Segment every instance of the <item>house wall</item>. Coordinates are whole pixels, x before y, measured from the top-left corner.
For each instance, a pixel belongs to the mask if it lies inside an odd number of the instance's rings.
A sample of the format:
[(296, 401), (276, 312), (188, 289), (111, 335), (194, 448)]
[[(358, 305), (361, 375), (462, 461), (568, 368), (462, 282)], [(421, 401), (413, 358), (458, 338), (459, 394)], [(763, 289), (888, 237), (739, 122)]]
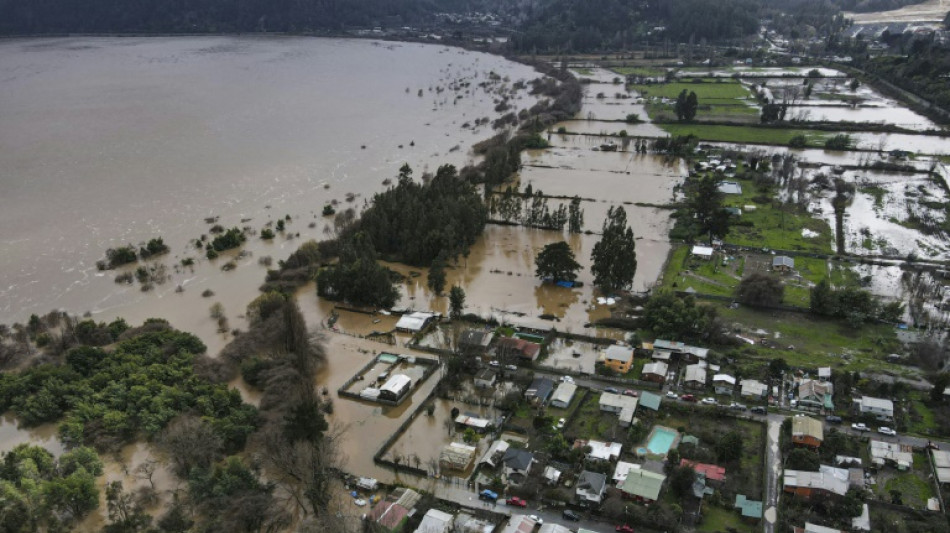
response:
[(817, 448), (821, 446), (821, 441), (811, 436), (793, 436), (792, 439), (793, 443), (799, 445), (808, 446), (813, 448)]
[(604, 366), (618, 373), (625, 374), (630, 370), (632, 363), (632, 357), (630, 361), (623, 362), (615, 360), (605, 360)]

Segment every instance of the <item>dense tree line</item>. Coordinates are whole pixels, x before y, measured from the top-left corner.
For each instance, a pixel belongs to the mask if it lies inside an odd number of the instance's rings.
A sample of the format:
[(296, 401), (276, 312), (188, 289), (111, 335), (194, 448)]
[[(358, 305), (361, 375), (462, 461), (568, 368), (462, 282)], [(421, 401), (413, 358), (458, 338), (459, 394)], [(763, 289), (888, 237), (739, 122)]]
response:
[(907, 55), (882, 55), (871, 59), (864, 64), (865, 70), (895, 85), (920, 96), (946, 110), (950, 110), (950, 86), (947, 82), (946, 76), (950, 75), (950, 49), (933, 45), (923, 40), (908, 40), (903, 46), (906, 50)]
[(22, 444), (3, 454), (0, 466), (0, 530), (9, 533), (27, 533), (37, 531), (62, 531), (99, 506), (99, 491), (95, 479), (103, 474), (103, 464), (94, 450), (84, 447), (78, 447), (63, 454), (58, 459), (44, 447)]
[(141, 436), (154, 437), (174, 418), (182, 413), (193, 412), (207, 419), (227, 450), (239, 450), (256, 426), (256, 408), (243, 403), (238, 392), (223, 385), (214, 385), (195, 376), (193, 365), (196, 355), (204, 353), (205, 347), (197, 337), (171, 329), (165, 321), (151, 321), (136, 334), (119, 342), (111, 351), (89, 346), (76, 347), (66, 354), (64, 364), (39, 364), (21, 372), (0, 374), (0, 411), (10, 410), (25, 427), (60, 421), (60, 438), (69, 445), (89, 444), (104, 449), (114, 449)]
[(394, 286), (391, 271), (377, 262), (376, 252), (370, 239), (365, 233), (361, 232), (354, 235), (346, 237), (341, 247), (339, 261), (320, 270), (316, 278), (318, 295), (332, 301), (341, 301), (358, 306), (389, 308), (396, 304), (399, 294)]
[(904, 306), (900, 301), (885, 303), (868, 291), (852, 286), (834, 287), (824, 278), (810, 290), (810, 311), (817, 315), (847, 319), (855, 328), (868, 321), (881, 320), (889, 322), (897, 322), (903, 318)]
[(442, 165), (428, 183), (421, 184), (412, 180), (412, 170), (407, 164), (400, 169), (397, 184), (386, 191), (375, 195), (369, 208), (362, 213), (358, 229), (365, 234), (382, 257), (416, 265), (427, 265), (440, 256), (449, 259), (465, 253), (484, 229), (487, 218), (487, 210), (474, 186), (459, 177), (453, 165)]

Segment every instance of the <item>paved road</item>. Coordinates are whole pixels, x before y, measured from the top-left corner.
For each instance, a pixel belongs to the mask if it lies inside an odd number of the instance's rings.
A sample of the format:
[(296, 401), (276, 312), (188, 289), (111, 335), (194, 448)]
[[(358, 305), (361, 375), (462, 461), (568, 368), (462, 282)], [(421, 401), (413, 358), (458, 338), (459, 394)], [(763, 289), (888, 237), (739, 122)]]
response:
[(781, 426), (784, 416), (776, 414), (768, 415), (767, 426), (766, 461), (765, 467), (766, 473), (766, 495), (763, 507), (763, 528), (766, 533), (773, 533), (777, 515), (778, 499), (780, 495), (779, 482), (782, 474), (781, 455), (779, 445)]
[(615, 533), (615, 525), (601, 521), (589, 520), (585, 514), (581, 513), (583, 519), (579, 522), (563, 519), (561, 509), (539, 508), (535, 502), (530, 502), (527, 508), (506, 505), (502, 500), (494, 504), (480, 501), (475, 492), (454, 490), (443, 492), (436, 492), (437, 496), (446, 500), (450, 500), (469, 507), (481, 508), (505, 515), (519, 514), (524, 515), (535, 515), (542, 519), (545, 524), (554, 523), (562, 525), (572, 530), (582, 527), (586, 529), (600, 533)]

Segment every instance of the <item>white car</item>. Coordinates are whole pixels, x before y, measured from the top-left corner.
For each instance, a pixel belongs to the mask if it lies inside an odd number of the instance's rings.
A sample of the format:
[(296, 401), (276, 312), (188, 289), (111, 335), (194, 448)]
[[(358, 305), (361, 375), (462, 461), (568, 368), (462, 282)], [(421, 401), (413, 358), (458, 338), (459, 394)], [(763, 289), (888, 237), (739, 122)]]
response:
[(499, 367), (500, 365), (500, 364), (497, 360), (493, 360), (489, 362), (489, 365), (493, 367)]
[(361, 507), (366, 505), (367, 503), (365, 499), (359, 498), (361, 499), (355, 499), (353, 502), (356, 506)]
[(883, 426), (878, 428), (878, 433), (885, 435), (891, 436), (895, 436), (898, 434), (895, 430), (885, 426)]
[(536, 515), (529, 515), (529, 518), (535, 521), (538, 526), (543, 525), (543, 519)]
[(515, 365), (506, 365), (506, 367), (505, 368), (510, 371), (517, 371), (518, 369), (519, 368)]
[(574, 381), (573, 377), (568, 375), (565, 375), (560, 377), (560, 381), (564, 383), (574, 383)]
[(709, 405), (717, 405), (718, 403), (716, 399), (712, 397), (706, 397), (708, 398), (704, 398), (700, 401), (704, 404)]
[(556, 429), (561, 429), (565, 426), (566, 422), (566, 419), (564, 418), (560, 418), (557, 423), (556, 425)]
[(678, 395), (672, 391), (667, 391), (666, 396), (667, 398), (674, 399), (678, 399)]
[(856, 431), (862, 432), (866, 432), (871, 430), (863, 423), (851, 423), (851, 428)]

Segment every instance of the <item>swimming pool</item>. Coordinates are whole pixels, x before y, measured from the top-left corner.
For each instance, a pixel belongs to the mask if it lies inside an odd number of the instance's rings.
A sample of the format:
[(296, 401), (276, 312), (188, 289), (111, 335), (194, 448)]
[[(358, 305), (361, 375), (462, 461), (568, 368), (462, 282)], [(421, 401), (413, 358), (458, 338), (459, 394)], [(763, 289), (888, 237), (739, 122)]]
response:
[(679, 436), (678, 432), (672, 429), (661, 426), (656, 426), (651, 433), (646, 446), (649, 453), (657, 455), (666, 455), (673, 446)]

